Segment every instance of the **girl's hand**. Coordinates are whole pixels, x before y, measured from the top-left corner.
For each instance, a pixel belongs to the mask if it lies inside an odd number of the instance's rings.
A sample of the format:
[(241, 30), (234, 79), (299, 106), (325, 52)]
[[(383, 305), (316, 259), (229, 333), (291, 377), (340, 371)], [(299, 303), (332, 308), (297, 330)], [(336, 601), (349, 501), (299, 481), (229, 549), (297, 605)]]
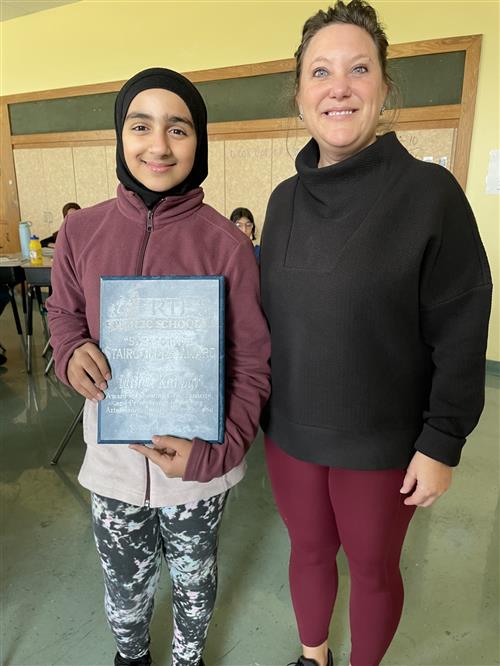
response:
[(96, 344), (88, 342), (75, 349), (68, 363), (67, 370), (67, 376), (70, 383), (73, 388), (84, 397), (91, 400), (102, 400), (106, 396), (101, 392), (107, 388), (107, 380), (111, 379), (111, 373), (106, 358)]
[(153, 448), (142, 445), (131, 445), (128, 447), (141, 454), (159, 466), (167, 477), (183, 477), (192, 446), (192, 441), (171, 436), (152, 436)]
[(404, 494), (414, 491), (411, 495), (404, 500), (404, 504), (409, 505), (414, 505), (422, 507), (429, 507), (448, 489), (451, 484), (452, 476), (452, 468), (418, 451), (414, 455), (408, 467), (400, 492)]

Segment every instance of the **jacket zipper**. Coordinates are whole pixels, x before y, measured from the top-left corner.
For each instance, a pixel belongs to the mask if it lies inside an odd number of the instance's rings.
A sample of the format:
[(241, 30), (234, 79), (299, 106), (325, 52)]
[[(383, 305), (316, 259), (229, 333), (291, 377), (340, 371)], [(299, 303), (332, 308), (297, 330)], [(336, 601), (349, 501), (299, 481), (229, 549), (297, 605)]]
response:
[(153, 230), (153, 223), (154, 209), (152, 209), (147, 211), (146, 226), (146, 233), (143, 240), (140, 250), (138, 260), (136, 275), (142, 275), (142, 271), (143, 267), (144, 257), (146, 249), (150, 236), (150, 235)]
[[(137, 275), (142, 275), (143, 265), (146, 248), (152, 231), (153, 231), (153, 223), (154, 209), (149, 209), (147, 213), (146, 224), (146, 233), (140, 251), (138, 263)], [(150, 491), (151, 481), (149, 460), (145, 457), (146, 473), (146, 487), (144, 503), (145, 508), (149, 508), (150, 504)]]

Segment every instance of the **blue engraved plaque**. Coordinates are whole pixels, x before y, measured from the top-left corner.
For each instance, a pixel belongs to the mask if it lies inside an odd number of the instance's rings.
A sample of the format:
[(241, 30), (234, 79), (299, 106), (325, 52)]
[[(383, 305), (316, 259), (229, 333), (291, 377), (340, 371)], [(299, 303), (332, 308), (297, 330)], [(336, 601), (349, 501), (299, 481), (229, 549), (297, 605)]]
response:
[(142, 277), (101, 277), (100, 306), (100, 346), (110, 365), (112, 375), (104, 400), (98, 404), (98, 443), (150, 443), (152, 435), (171, 435), (189, 439), (196, 437), (215, 443), (222, 443), (224, 438), (224, 278), (220, 276), (176, 276)]

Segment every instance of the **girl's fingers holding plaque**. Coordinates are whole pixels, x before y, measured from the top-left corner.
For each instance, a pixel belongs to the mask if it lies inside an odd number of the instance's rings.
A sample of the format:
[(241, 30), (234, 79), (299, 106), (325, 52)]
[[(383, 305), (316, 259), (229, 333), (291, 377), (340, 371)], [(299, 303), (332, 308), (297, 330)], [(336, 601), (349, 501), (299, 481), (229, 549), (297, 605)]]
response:
[(177, 437), (166, 435), (161, 436), (155, 435), (152, 438), (153, 445), (155, 449), (162, 450), (168, 449), (172, 450), (177, 454), (184, 457), (189, 455), (192, 446), (192, 442), (193, 441)]
[(111, 378), (111, 372), (107, 360), (105, 356), (97, 346), (90, 344), (87, 352), (89, 357), (91, 358), (96, 367), (99, 374), (103, 379), (104, 383)]
[(146, 446), (133, 444), (128, 447), (141, 454), (159, 466), (166, 475), (170, 477), (182, 477), (185, 471), (186, 466), (193, 443), (189, 440), (165, 435), (165, 436), (152, 436), (153, 448)]
[(167, 448), (158, 449), (138, 444), (133, 444), (128, 447), (139, 453), (160, 467), (167, 476), (176, 476), (173, 466), (173, 459), (175, 456), (175, 452)]
[(105, 396), (103, 392), (107, 387), (107, 381), (110, 377), (109, 367), (105, 357), (100, 350), (95, 344), (88, 342), (75, 349), (68, 363), (67, 370), (67, 376), (71, 386), (86, 398), (93, 400), (102, 400)]

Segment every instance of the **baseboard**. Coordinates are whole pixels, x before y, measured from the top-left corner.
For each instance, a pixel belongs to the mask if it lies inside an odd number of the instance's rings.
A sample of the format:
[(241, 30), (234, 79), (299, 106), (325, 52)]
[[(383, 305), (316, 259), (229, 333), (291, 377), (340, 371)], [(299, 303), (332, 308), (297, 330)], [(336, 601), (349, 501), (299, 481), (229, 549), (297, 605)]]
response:
[(486, 372), (490, 374), (500, 376), (500, 361), (490, 360), (486, 360)]

